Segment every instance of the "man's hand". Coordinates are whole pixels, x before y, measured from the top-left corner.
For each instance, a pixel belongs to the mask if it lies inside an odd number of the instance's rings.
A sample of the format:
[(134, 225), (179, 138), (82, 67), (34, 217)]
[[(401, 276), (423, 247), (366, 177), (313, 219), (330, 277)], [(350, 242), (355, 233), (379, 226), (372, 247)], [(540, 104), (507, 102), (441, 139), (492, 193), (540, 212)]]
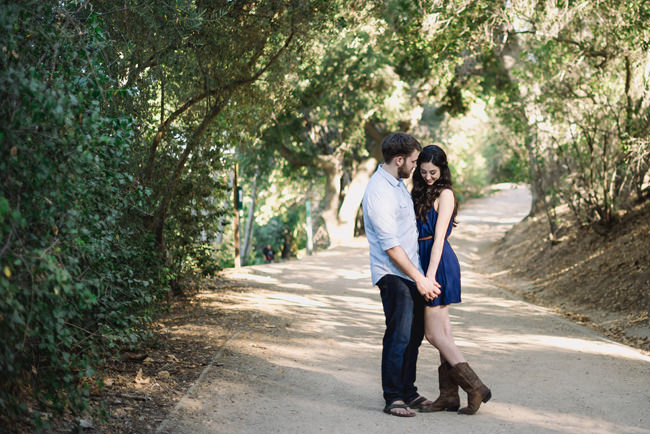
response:
[(420, 293), (427, 301), (435, 299), (440, 294), (439, 285), (434, 279), (430, 279), (423, 275), (419, 269), (412, 263), (401, 246), (396, 246), (385, 251), (391, 260), (408, 276), (416, 283), (417, 288)]
[(440, 293), (440, 285), (434, 280), (422, 276), (422, 277), (416, 280), (415, 282), (418, 290), (425, 300), (428, 301), (435, 299)]

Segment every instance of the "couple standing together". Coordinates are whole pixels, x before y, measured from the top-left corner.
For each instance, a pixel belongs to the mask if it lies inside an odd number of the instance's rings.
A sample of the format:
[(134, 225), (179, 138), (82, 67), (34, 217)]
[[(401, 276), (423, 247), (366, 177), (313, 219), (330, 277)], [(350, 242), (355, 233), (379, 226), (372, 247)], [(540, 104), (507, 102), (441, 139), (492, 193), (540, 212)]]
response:
[[(452, 188), (451, 175), (444, 150), (434, 145), (423, 148), (416, 139), (405, 133), (394, 133), (385, 138), (381, 145), (384, 161), (370, 179), (363, 200), (364, 224), (370, 247), (370, 259), (372, 282), (379, 287), (386, 320), (386, 330), (384, 334), (381, 371), (383, 393), (386, 404), (384, 412), (395, 416), (406, 417), (415, 416), (414, 408), (424, 412), (443, 411), (456, 411), (460, 408), (459, 386), (468, 393), (468, 405), (458, 411), (463, 414), (474, 414), (482, 403), (491, 399), (491, 393), (466, 362), (453, 340), (449, 316), (449, 304), (460, 302), (460, 268), (458, 260), (447, 240), (455, 221), (457, 203)], [(440, 396), (432, 402), (420, 395), (415, 385), (417, 355), (424, 336), (439, 351), (441, 363), (438, 369)], [(412, 197), (402, 180), (409, 177), (414, 170)]]

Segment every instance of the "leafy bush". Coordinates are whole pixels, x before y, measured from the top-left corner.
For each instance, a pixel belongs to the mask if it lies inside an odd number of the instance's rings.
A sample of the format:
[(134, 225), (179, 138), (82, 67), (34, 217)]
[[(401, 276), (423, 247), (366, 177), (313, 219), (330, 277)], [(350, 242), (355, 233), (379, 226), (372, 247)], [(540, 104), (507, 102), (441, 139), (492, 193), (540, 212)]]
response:
[(10, 418), (30, 412), (39, 424), (42, 412), (82, 411), (86, 409), (89, 390), (97, 380), (95, 369), (108, 351), (117, 346), (137, 342), (149, 318), (147, 308), (156, 296), (160, 269), (155, 258), (147, 253), (152, 241), (143, 236), (132, 211), (144, 198), (147, 192), (135, 187), (127, 166), (132, 139), (130, 119), (105, 116), (114, 95), (112, 80), (103, 72), (98, 53), (104, 41), (101, 24), (95, 15), (81, 16), (82, 8), (74, 10), (75, 2), (54, 2), (26, 1), (9, 3), (0, 10), (0, 45), (5, 53), (0, 57), (1, 143), (0, 173), (2, 184), (0, 195), (0, 336), (3, 344), (0, 356), (0, 413)]
[(191, 280), (195, 277), (213, 275), (223, 267), (218, 258), (218, 253), (211, 243), (219, 229), (219, 219), (224, 213), (224, 205), (218, 200), (227, 194), (226, 185), (219, 178), (214, 176), (214, 171), (221, 153), (220, 149), (215, 149), (210, 152), (205, 151), (190, 161), (187, 175), (182, 178), (169, 210), (164, 231), (165, 249), (164, 253), (169, 278), (172, 282), (172, 287), (179, 288), (184, 285), (183, 281)]

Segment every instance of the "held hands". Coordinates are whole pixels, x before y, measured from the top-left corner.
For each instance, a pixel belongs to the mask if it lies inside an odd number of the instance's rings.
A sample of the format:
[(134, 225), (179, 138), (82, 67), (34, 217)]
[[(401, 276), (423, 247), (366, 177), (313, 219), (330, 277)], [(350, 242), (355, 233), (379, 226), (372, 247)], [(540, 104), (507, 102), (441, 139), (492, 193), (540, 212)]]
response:
[(426, 278), (432, 282), (433, 282), (435, 288), (436, 294), (436, 298), (439, 294), (440, 296), (441, 291), (440, 290), (441, 286), (437, 281), (435, 277), (435, 273), (433, 274), (427, 273)]
[(418, 290), (425, 300), (428, 301), (435, 299), (440, 293), (440, 285), (434, 280), (427, 277), (423, 276), (415, 282)]

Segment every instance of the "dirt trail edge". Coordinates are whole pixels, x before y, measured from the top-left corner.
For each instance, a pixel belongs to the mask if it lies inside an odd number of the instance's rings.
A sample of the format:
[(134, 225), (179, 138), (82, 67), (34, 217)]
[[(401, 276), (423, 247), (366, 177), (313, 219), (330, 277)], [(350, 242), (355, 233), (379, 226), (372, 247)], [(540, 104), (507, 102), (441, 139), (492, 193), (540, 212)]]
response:
[[(228, 277), (256, 284), (254, 290), (231, 300), (232, 307), (274, 316), (283, 326), (268, 324), (268, 333), (255, 333), (246, 329), (234, 330), (211, 364), (157, 429), (160, 433), (401, 433), (650, 433), (650, 357), (565, 320), (547, 310), (519, 300), (498, 287), (499, 273), (488, 274), (482, 263), (493, 242), (528, 212), (530, 197), (526, 188), (504, 188), (492, 196), (467, 202), (461, 209), (458, 226), (450, 239), (462, 263), (463, 303), (452, 306), (452, 326), (457, 343), (472, 367), (491, 388), (494, 396), (474, 417), (449, 412), (422, 414), (406, 419), (384, 415), (380, 383), (380, 359), (384, 320), (378, 290), (370, 286), (367, 242), (363, 238), (348, 246), (334, 248), (303, 260), (231, 270)], [(420, 352), (417, 384), (421, 393), (430, 398), (437, 397), (437, 352), (425, 341)]]

